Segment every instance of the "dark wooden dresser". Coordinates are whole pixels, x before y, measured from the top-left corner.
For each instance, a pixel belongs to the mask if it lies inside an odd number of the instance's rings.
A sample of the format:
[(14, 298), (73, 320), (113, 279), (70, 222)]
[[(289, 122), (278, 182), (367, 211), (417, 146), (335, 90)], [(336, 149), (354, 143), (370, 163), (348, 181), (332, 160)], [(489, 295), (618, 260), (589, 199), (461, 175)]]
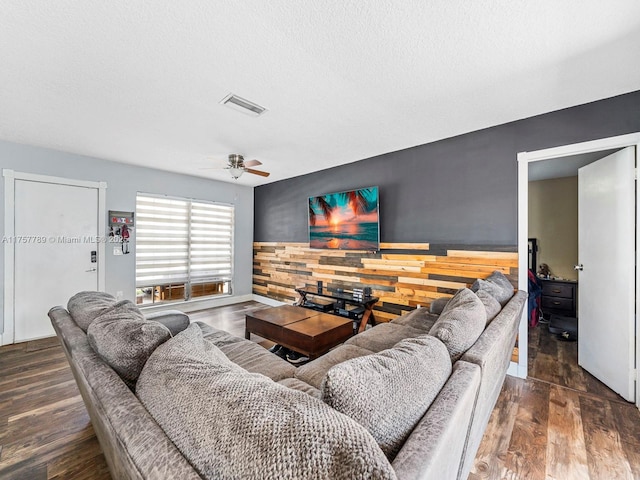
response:
[(578, 285), (577, 281), (567, 280), (540, 279), (543, 286), (541, 302), (542, 310), (545, 315), (552, 314), (576, 318), (577, 316), (577, 291)]

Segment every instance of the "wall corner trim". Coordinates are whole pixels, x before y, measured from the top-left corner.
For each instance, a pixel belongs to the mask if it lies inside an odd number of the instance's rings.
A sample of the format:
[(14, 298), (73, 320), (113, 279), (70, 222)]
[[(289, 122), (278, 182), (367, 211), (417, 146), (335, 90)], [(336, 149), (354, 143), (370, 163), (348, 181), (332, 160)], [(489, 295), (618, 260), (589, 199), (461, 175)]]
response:
[(526, 366), (519, 365), (518, 363), (512, 362), (511, 362), (506, 374), (517, 378), (526, 379), (527, 377), (527, 371)]

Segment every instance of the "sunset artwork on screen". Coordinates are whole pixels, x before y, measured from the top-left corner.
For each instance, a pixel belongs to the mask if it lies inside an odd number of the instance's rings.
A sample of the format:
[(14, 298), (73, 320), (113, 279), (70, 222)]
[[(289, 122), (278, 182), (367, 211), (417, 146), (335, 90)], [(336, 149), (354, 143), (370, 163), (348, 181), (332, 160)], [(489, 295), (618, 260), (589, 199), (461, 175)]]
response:
[(379, 226), (378, 187), (370, 187), (361, 189), (318, 196), (309, 198), (309, 235), (311, 248), (366, 250), (379, 250)]

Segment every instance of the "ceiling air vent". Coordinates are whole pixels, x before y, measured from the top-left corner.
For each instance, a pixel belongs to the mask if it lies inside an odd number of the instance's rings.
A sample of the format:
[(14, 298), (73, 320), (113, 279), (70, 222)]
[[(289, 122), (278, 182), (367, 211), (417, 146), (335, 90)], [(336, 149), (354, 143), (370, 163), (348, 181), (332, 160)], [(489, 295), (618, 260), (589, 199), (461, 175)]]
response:
[(252, 116), (258, 116), (262, 114), (267, 111), (267, 109), (257, 104), (237, 96), (233, 94), (228, 94), (220, 103), (223, 105), (225, 105), (233, 109)]

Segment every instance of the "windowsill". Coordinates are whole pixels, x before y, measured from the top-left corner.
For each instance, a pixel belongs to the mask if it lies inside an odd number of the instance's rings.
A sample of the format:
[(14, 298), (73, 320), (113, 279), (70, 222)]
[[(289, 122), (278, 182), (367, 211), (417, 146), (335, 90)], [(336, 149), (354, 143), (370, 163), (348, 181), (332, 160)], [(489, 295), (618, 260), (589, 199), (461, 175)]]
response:
[(196, 298), (188, 301), (180, 301), (158, 304), (138, 305), (142, 313), (150, 313), (159, 311), (174, 310), (179, 310), (185, 312), (191, 312), (199, 310), (232, 304), (252, 300), (252, 294), (244, 295), (222, 294), (213, 296)]

